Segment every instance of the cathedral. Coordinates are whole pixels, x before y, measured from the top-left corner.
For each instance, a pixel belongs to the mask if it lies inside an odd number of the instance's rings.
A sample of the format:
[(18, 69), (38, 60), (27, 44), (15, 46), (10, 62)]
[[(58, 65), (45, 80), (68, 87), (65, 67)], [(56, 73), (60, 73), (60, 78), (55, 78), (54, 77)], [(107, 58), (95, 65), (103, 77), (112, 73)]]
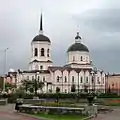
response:
[[(43, 31), (42, 15), (41, 13), (40, 26), (40, 30), (38, 35), (34, 37), (32, 41), (31, 42), (31, 56), (28, 70), (18, 70), (16, 73), (16, 81), (17, 87), (21, 86), (21, 81), (24, 80), (37, 80), (37, 82), (42, 82), (44, 83), (43, 92), (46, 93), (50, 93), (48, 92), (55, 93), (59, 88), (59, 92), (67, 93), (74, 92), (83, 92), (86, 87), (88, 91), (103, 92), (105, 92), (105, 75), (104, 71), (102, 71), (94, 67), (93, 64), (88, 47), (82, 43), (82, 39), (78, 31), (76, 34), (74, 41), (74, 43), (66, 50), (67, 54), (67, 61), (65, 65), (63, 66), (54, 66), (54, 62), (52, 61), (51, 52), (52, 51), (51, 46), (51, 40), (45, 35)], [(12, 74), (12, 71), (9, 71), (9, 74)]]

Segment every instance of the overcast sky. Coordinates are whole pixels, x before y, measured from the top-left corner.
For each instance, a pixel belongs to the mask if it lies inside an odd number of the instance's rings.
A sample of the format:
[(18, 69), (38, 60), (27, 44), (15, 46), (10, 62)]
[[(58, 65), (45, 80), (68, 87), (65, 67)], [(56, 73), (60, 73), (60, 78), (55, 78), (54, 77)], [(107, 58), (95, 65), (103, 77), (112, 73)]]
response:
[[(41, 9), (42, 8), (44, 24), (44, 34), (48, 36), (51, 40), (52, 44), (52, 58), (55, 65), (64, 65), (66, 61), (66, 52), (69, 46), (74, 42), (74, 38), (78, 29), (82, 38), (82, 43), (88, 46), (90, 53), (92, 59), (96, 67), (100, 68), (106, 72), (110, 72), (119, 73), (120, 71), (120, 0), (0, 0), (0, 59), (0, 74), (4, 74), (5, 56), (5, 51), (4, 53), (5, 48), (9, 47), (9, 50), (7, 52), (7, 71), (11, 68), (16, 69), (28, 69), (28, 64), (30, 60), (30, 47), (32, 39), (38, 34), (39, 30), (39, 24)], [(62, 56), (58, 56), (58, 52), (60, 55)]]

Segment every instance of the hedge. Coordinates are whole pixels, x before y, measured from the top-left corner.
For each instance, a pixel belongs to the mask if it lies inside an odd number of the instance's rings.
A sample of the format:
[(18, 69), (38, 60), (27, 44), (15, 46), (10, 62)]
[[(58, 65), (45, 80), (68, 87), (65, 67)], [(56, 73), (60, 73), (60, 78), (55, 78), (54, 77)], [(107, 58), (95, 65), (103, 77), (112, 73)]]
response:
[[(42, 93), (44, 94), (38, 94), (38, 97), (41, 99), (57, 99), (55, 98), (60, 99), (78, 99), (76, 98), (82, 99), (86, 99), (88, 95), (86, 94), (78, 94), (80, 95), (73, 93), (68, 93), (70, 94), (64, 93), (48, 93), (50, 94), (46, 93), (48, 94)], [(20, 97), (26, 99), (33, 99), (34, 95), (33, 94), (29, 94), (23, 93), (22, 94), (18, 93), (13, 93), (15, 94), (9, 94), (7, 95), (3, 94), (5, 95), (0, 95), (0, 98), (8, 98), (8, 103), (13, 103), (17, 100), (16, 99)], [(96, 97), (98, 98), (120, 98), (120, 96), (119, 96), (116, 94), (101, 94)]]

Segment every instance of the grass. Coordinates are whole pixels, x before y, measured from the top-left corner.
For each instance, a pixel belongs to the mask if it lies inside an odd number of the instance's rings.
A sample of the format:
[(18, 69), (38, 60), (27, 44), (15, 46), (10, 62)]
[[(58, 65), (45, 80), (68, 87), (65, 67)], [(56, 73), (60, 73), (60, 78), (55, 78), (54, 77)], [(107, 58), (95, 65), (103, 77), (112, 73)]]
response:
[(48, 120), (82, 120), (85, 118), (83, 116), (79, 115), (69, 115), (71, 114), (67, 115), (63, 115), (53, 114), (46, 114), (40, 113), (42, 114), (34, 115), (34, 116)]

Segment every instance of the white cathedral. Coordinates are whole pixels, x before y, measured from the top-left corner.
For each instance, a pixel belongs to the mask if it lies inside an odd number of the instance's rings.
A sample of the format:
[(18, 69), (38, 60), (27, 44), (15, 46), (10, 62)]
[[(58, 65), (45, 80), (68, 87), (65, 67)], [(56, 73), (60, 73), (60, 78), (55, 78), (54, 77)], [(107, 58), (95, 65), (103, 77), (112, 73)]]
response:
[[(24, 80), (32, 80), (36, 79), (37, 81), (45, 83), (43, 89), (44, 93), (50, 92), (55, 93), (57, 89), (64, 93), (68, 93), (72, 92), (72, 87), (74, 84), (75, 92), (83, 92), (86, 86), (89, 92), (94, 90), (97, 92), (102, 91), (100, 92), (105, 92), (105, 74), (103, 71), (96, 69), (93, 65), (90, 55), (89, 49), (82, 43), (81, 38), (78, 31), (75, 38), (75, 42), (67, 49), (67, 63), (63, 66), (54, 66), (53, 63), (51, 56), (51, 41), (43, 32), (42, 19), (42, 15), (41, 13), (40, 27), (40, 31), (38, 35), (34, 37), (34, 38), (31, 43), (31, 56), (29, 64), (29, 69), (24, 71), (21, 70), (17, 71), (15, 76), (13, 73), (15, 73), (15, 72), (9, 71), (9, 75), (10, 73), (14, 78), (16, 76), (16, 81), (17, 87), (21, 86), (21, 81)], [(59, 52), (58, 55), (60, 57)]]

